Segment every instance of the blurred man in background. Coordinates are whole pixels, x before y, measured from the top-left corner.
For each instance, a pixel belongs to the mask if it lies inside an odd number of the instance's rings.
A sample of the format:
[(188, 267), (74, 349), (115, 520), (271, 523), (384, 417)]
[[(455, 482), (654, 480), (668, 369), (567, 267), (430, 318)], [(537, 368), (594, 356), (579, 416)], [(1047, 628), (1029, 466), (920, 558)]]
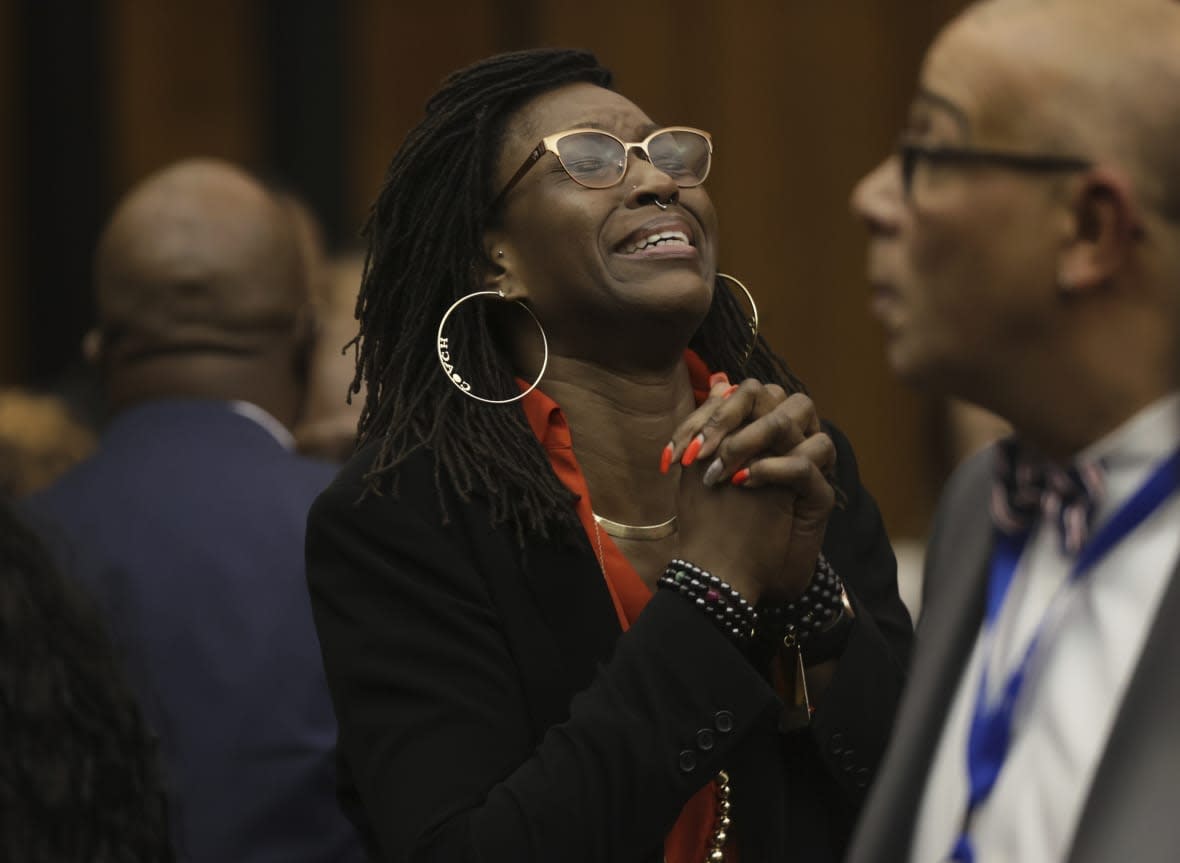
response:
[(311, 500), (331, 480), (332, 468), (294, 455), (291, 431), (303, 407), (312, 331), (307, 272), (290, 214), (265, 188), (231, 165), (208, 159), (176, 163), (145, 180), (120, 203), (100, 238), (95, 261), (98, 328), (87, 340), (87, 352), (100, 367), (112, 418), (98, 452), (28, 504), (69, 572), (81, 578), (104, 607), (151, 726), (160, 736), (179, 858), (197, 863), (360, 860), (362, 851), (334, 801), (334, 722), (309, 606), (303, 563), (304, 522)]
[(364, 263), (363, 254), (357, 253), (332, 258), (325, 267), (325, 278), (319, 280), (315, 298), (318, 333), (309, 371), (309, 387), (306, 410), (295, 432), (298, 450), (303, 454), (343, 464), (355, 449), (358, 422), (364, 400), (363, 394), (353, 396), (350, 403), (348, 396), (356, 371), (354, 350), (344, 348), (357, 335), (358, 325), (355, 312)]
[(1176, 377), (1180, 327), (1180, 4), (1171, 0), (994, 0), (974, 5), (939, 36), (927, 56), (900, 150), (859, 183), (853, 207), (870, 228), (869, 276), (893, 371), (915, 385), (973, 401), (1009, 420), (1016, 435), (967, 463), (950, 482), (937, 515), (929, 552), (916, 657), (892, 744), (851, 852), (850, 861), (1175, 861), (1180, 837), (1174, 794), (1180, 771), (1180, 630), (1172, 623), (1180, 613), (1180, 402)]

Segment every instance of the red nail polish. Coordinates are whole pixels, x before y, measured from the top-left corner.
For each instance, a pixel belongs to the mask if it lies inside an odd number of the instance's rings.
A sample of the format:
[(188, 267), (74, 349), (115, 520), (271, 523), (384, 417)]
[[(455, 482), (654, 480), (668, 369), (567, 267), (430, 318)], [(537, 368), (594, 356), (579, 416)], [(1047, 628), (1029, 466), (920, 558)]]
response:
[(736, 486), (744, 485), (750, 478), (750, 472), (749, 468), (742, 468), (733, 475), (731, 479), (731, 483)]
[(703, 435), (698, 434), (689, 444), (681, 460), (682, 465), (686, 467), (692, 465), (703, 445), (704, 441)]
[(660, 470), (661, 474), (667, 474), (670, 468), (673, 452), (673, 446), (671, 442), (664, 447), (661, 455), (660, 466)]
[(719, 383), (724, 383), (728, 384), (729, 380), (727, 374), (724, 372), (717, 372), (710, 375), (708, 381), (710, 388)]
[(729, 398), (739, 387), (735, 384), (729, 387), (728, 389), (723, 392), (721, 398), (725, 399)]

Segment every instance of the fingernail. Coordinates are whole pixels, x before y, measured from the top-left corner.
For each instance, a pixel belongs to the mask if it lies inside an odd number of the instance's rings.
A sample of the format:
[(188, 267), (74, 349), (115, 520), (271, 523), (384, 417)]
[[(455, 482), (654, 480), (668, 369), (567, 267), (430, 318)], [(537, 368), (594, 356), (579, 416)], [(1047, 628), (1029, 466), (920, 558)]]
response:
[(668, 443), (664, 448), (661, 455), (660, 466), (660, 470), (661, 474), (667, 474), (670, 468), (673, 454), (673, 443)]
[(735, 383), (722, 393), (721, 398), (725, 399), (729, 398), (739, 387)]
[(710, 375), (708, 381), (710, 388), (720, 383), (724, 383), (728, 384), (729, 380), (727, 374), (724, 372), (717, 372)]
[(736, 486), (744, 485), (750, 479), (750, 472), (749, 468), (742, 468), (733, 475), (731, 479), (731, 483)]
[(703, 477), (703, 481), (706, 486), (714, 485), (720, 477), (724, 470), (724, 466), (720, 458), (716, 458), (708, 467)]
[(704, 438), (703, 434), (698, 434), (690, 443), (682, 457), (681, 464), (686, 467), (692, 465), (704, 443)]

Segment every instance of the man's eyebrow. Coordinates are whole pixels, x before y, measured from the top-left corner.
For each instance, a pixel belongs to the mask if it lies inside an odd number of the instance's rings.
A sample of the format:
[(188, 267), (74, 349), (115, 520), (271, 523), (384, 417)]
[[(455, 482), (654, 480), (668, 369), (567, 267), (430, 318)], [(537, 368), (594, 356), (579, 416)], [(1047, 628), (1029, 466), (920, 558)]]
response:
[(915, 102), (925, 102), (949, 114), (959, 127), (964, 138), (970, 138), (970, 121), (965, 111), (950, 99), (924, 87), (919, 87), (915, 96)]

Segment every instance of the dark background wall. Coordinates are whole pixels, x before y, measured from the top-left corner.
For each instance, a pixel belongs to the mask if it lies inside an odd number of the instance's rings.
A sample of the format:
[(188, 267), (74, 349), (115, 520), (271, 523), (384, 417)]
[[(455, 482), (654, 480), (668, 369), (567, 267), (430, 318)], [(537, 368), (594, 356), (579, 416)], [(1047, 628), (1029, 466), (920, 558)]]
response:
[(142, 176), (182, 156), (204, 154), (236, 160), (299, 193), (315, 207), (337, 248), (353, 243), (390, 156), (445, 73), (495, 51), (542, 44), (591, 48), (615, 71), (618, 88), (661, 122), (698, 125), (713, 132), (718, 152), (709, 185), (722, 218), (722, 268), (742, 278), (759, 299), (764, 331), (809, 384), (822, 410), (854, 438), (865, 477), (881, 502), (894, 535), (922, 533), (941, 477), (940, 406), (899, 387), (885, 369), (880, 333), (869, 315), (862, 276), (864, 233), (847, 213), (851, 184), (890, 148), (904, 115), (925, 44), (964, 0), (861, 0), (826, 4), (787, 0), (602, 0), (589, 6), (582, 0), (451, 0), (441, 3), (376, 0), (0, 0), (0, 384), (50, 385), (77, 366), (79, 341), (90, 321), (89, 258), (99, 226), (117, 197)]

